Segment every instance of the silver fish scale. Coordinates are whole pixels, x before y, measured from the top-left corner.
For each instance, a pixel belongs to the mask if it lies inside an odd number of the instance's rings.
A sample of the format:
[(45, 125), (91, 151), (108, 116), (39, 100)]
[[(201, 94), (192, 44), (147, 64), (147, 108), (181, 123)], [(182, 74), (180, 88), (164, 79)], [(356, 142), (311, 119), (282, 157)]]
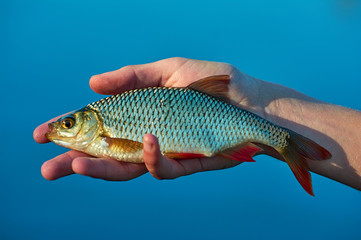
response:
[(158, 137), (162, 152), (178, 152), (201, 153), (207, 156), (211, 156), (226, 149), (239, 145), (245, 142), (260, 142), (275, 147), (282, 148), (286, 146), (289, 135), (286, 129), (281, 128), (254, 114), (235, 106), (226, 103), (206, 94), (187, 88), (176, 88), (154, 87), (152, 88), (138, 89), (105, 98), (88, 105), (88, 107), (98, 112), (103, 122), (105, 131), (113, 138), (122, 138), (140, 142), (144, 134), (151, 133)]

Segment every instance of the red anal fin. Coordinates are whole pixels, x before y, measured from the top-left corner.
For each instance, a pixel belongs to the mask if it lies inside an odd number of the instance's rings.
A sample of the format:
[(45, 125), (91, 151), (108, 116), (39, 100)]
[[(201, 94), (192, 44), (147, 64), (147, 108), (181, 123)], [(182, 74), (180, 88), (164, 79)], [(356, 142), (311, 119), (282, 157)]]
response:
[(202, 92), (220, 99), (224, 101), (229, 102), (228, 89), (228, 85), (230, 81), (230, 76), (228, 75), (214, 75), (216, 76), (212, 76), (204, 78), (192, 83), (192, 84), (188, 85), (188, 88), (201, 92)]
[(218, 154), (218, 155), (234, 160), (242, 162), (255, 162), (252, 157), (257, 153), (264, 150), (261, 148), (251, 143), (247, 143), (247, 144), (242, 145), (234, 148), (228, 149), (225, 151)]
[(168, 158), (170, 158), (182, 160), (188, 159), (201, 158), (205, 157), (205, 155), (204, 154), (192, 153), (164, 153), (164, 157), (165, 156)]

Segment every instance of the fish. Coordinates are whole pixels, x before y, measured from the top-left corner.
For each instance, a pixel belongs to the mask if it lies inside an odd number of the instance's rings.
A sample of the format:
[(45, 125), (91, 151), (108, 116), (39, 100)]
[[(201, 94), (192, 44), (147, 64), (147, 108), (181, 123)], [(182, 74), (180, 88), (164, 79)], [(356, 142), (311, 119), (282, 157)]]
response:
[(96, 157), (135, 163), (143, 163), (143, 148), (142, 137), (149, 132), (158, 138), (161, 152), (164, 156), (178, 160), (218, 156), (242, 162), (254, 162), (253, 156), (260, 154), (265, 154), (273, 156), (272, 151), (277, 153), (288, 165), (298, 181), (307, 193), (314, 196), (309, 168), (307, 161), (327, 160), (331, 157), (331, 153), (315, 142), (289, 129), (277, 125), (233, 103), (228, 96), (228, 86), (231, 79), (229, 75), (217, 75), (204, 78), (192, 83), (186, 87), (151, 87), (136, 89), (101, 99), (67, 115), (49, 124), (49, 131), (45, 136), (51, 141), (61, 146), (83, 152)]

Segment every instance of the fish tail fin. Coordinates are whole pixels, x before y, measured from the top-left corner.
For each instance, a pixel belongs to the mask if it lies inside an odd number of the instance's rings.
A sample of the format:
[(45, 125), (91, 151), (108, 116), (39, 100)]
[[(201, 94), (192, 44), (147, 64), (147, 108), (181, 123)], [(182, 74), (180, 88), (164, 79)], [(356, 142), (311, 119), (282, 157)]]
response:
[(313, 196), (314, 196), (312, 186), (311, 175), (309, 171), (309, 167), (306, 160), (326, 160), (330, 158), (331, 154), (327, 150), (311, 140), (298, 134), (294, 132), (290, 131), (290, 136), (287, 147), (277, 150), (282, 156), (291, 169), (296, 178), (306, 192)]

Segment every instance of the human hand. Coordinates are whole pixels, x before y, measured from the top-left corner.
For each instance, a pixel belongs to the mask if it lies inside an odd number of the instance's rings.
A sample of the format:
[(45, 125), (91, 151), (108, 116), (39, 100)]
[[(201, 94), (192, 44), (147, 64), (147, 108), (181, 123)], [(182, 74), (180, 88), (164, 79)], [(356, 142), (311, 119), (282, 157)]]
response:
[[(90, 80), (90, 86), (95, 92), (108, 95), (117, 94), (128, 90), (153, 86), (178, 87), (184, 87), (195, 81), (208, 76), (217, 75), (228, 75), (232, 78), (229, 87), (229, 97), (235, 104), (239, 104), (244, 108), (254, 112), (262, 117), (264, 112), (264, 107), (259, 101), (258, 94), (260, 87), (261, 81), (246, 75), (231, 65), (224, 63), (211, 62), (187, 59), (183, 58), (171, 58), (156, 62), (142, 65), (127, 66), (115, 71), (109, 72), (94, 76)], [(86, 154), (73, 150), (58, 156), (44, 163), (41, 170), (43, 177), (49, 180), (57, 179), (75, 173), (101, 179), (118, 181), (129, 180), (137, 177), (149, 171), (156, 179), (170, 179), (198, 172), (228, 168), (238, 165), (239, 162), (219, 157), (183, 160), (168, 159), (161, 155), (157, 138), (150, 134), (146, 134), (143, 139), (144, 149), (144, 164), (126, 163), (107, 159), (95, 158)], [(44, 134), (49, 131), (47, 122), (36, 128), (34, 132), (34, 139), (39, 143), (45, 143), (49, 142)]]

